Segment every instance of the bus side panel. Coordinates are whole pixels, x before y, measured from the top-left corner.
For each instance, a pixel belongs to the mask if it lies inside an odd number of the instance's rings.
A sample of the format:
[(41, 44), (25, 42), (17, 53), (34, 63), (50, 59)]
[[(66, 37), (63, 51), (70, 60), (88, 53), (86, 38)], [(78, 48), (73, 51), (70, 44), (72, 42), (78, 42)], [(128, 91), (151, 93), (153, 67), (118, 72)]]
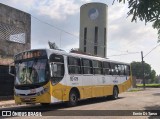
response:
[(54, 97), (59, 100), (56, 101), (60, 100), (58, 101), (61, 101), (63, 100), (63, 90), (61, 89), (54, 89), (52, 95)]
[(83, 98), (85, 99), (86, 98), (90, 98), (92, 93), (92, 86), (83, 86)]
[(113, 85), (111, 85), (112, 79), (112, 77), (110, 76), (104, 76), (98, 75), (94, 77), (96, 78), (94, 84), (94, 85), (92, 89), (92, 93), (93, 97), (99, 97), (104, 96), (111, 95), (113, 91), (112, 92)]
[(60, 83), (59, 83), (55, 85), (52, 85), (51, 83), (52, 89), (51, 94), (52, 98), (51, 96), (52, 102), (52, 103), (56, 102), (67, 101), (69, 100), (69, 94), (71, 87), (70, 86), (66, 86)]
[(82, 85), (83, 89), (82, 87), (83, 91), (83, 96), (84, 100), (86, 98), (91, 98), (92, 96), (92, 87), (94, 84), (94, 80), (93, 75), (88, 74), (90, 75), (85, 74), (87, 75), (83, 75), (82, 78)]
[(131, 89), (132, 83), (132, 77), (128, 77), (130, 78), (123, 83), (119, 85), (118, 84), (119, 92), (120, 93), (127, 91), (130, 87)]
[(92, 96), (93, 94), (93, 97), (99, 97), (104, 95), (104, 91), (103, 93), (104, 86), (93, 86), (93, 90), (92, 88), (93, 92)]
[(112, 95), (113, 91), (113, 85), (108, 85), (104, 86), (104, 96)]

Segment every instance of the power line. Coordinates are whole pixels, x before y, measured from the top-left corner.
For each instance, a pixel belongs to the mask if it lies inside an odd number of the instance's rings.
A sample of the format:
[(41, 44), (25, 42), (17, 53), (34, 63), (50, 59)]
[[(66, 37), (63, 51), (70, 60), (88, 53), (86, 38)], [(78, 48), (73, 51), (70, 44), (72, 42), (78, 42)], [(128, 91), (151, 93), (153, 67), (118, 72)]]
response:
[(121, 51), (111, 48), (107, 47), (107, 49), (118, 52), (128, 52), (126, 51)]
[[(34, 16), (32, 14), (31, 17), (39, 21), (40, 22), (42, 23), (45, 24), (55, 29), (70, 35), (76, 38), (76, 39), (79, 40), (79, 37), (69, 32), (66, 31), (62, 29), (57, 27), (42, 20), (39, 19), (40, 19)], [(115, 51), (118, 51), (118, 52), (127, 52), (127, 51), (119, 51), (119, 50), (116, 50), (111, 48), (107, 48)], [(104, 48), (105, 46), (104, 45), (98, 45), (97, 43), (96, 46), (98, 46)], [(86, 41), (92, 44), (95, 44), (94, 42), (91, 42), (91, 41)], [(62, 40), (61, 38), (59, 39)], [(60, 36), (61, 37), (61, 36)], [(60, 42), (61, 42), (61, 41)]]
[(62, 29), (55, 26), (44, 21), (39, 19), (38, 18), (33, 16), (34, 15), (31, 15), (32, 17), (40, 22), (45, 24), (49, 26), (54, 28), (55, 29), (60, 30), (58, 31), (63, 31), (65, 33), (77, 38), (80, 38), (75, 35)]
[[(75, 35), (62, 29), (55, 26), (44, 21), (39, 19), (40, 18), (35, 17), (32, 15), (31, 14), (32, 17), (42, 23), (54, 28), (55, 29), (59, 30), (60, 31), (70, 35), (74, 37), (78, 40), (80, 40), (78, 39), (80, 38)], [(98, 46), (104, 48), (104, 45), (100, 45), (96, 44), (97, 47)], [(94, 42), (88, 41), (86, 41), (92, 44), (95, 44)], [(60, 40), (62, 40), (61, 38)]]
[[(54, 28), (55, 29), (59, 30), (60, 31), (70, 35), (74, 37), (79, 40), (79, 37), (73, 34), (62, 29), (55, 26), (44, 21), (39, 19), (40, 18), (34, 17), (36, 16), (31, 15), (32, 17), (42, 23)], [(96, 46), (103, 47), (104, 47), (104, 45), (100, 45), (96, 44)], [(87, 42), (94, 44), (96, 43), (89, 41), (88, 41)]]
[(129, 55), (134, 54), (141, 53), (139, 52), (131, 52), (127, 54), (121, 54), (108, 56), (108, 57), (119, 56)]
[(160, 46), (160, 44), (156, 46), (149, 51), (143, 58), (147, 56), (148, 55), (159, 46)]
[[(108, 56), (108, 57), (119, 56), (128, 55), (140, 53), (141, 52), (128, 52), (128, 54), (121, 54)], [(158, 44), (158, 45), (151, 49), (143, 58), (147, 56), (148, 55), (159, 46), (160, 46), (160, 44)]]
[[(113, 51), (116, 51), (116, 52), (135, 53), (136, 51), (135, 52), (129, 52), (128, 50), (125, 51), (124, 49), (123, 51), (117, 50), (109, 47), (106, 48)], [(138, 52), (138, 51), (137, 52)]]

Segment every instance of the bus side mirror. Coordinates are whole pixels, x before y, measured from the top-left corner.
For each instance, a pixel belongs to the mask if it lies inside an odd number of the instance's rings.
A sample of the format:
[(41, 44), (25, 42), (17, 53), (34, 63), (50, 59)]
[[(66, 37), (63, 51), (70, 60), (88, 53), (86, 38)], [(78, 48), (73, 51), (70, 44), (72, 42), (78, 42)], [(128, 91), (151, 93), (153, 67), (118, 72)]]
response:
[(13, 64), (12, 62), (9, 66), (9, 74), (13, 76), (15, 76), (15, 67), (11, 64)]
[(57, 69), (57, 64), (54, 64), (53, 67), (53, 71), (56, 72), (57, 72), (58, 68)]

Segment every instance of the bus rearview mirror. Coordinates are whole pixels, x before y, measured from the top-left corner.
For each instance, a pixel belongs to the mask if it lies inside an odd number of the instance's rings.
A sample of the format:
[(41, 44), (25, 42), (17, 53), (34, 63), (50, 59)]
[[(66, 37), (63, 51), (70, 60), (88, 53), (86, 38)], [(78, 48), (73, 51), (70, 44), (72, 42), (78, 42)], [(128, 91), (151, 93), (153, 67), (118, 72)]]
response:
[(56, 72), (57, 72), (58, 68), (57, 70), (57, 64), (54, 64), (53, 67), (53, 71)]
[(15, 76), (15, 67), (11, 64), (15, 64), (13, 63), (12, 62), (9, 66), (9, 74), (13, 76)]
[(58, 64), (50, 63), (51, 75), (51, 77), (53, 77), (55, 73), (56, 73), (58, 69), (57, 65)]

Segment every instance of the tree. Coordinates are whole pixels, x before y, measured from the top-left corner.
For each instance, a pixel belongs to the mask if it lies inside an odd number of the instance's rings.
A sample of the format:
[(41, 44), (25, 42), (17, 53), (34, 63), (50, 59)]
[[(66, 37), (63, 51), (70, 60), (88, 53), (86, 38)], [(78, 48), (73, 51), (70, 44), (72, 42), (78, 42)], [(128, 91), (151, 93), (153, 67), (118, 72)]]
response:
[[(139, 79), (143, 79), (143, 78), (142, 63), (140, 62), (132, 62), (131, 65), (132, 75)], [(156, 74), (155, 70), (151, 70), (151, 66), (148, 64), (144, 62), (144, 71), (145, 79), (148, 79), (155, 80)]]
[[(128, 8), (130, 9), (128, 13), (128, 16), (132, 15), (132, 21), (131, 19), (132, 23), (134, 20), (136, 23), (138, 17), (141, 21), (145, 21), (145, 25), (148, 22), (153, 22), (153, 28), (156, 29), (157, 29), (158, 33), (158, 40), (159, 38), (158, 42), (160, 42), (160, 0), (118, 0), (116, 1), (121, 2), (123, 1), (125, 4), (125, 1), (128, 1)], [(114, 2), (116, 0), (113, 0), (113, 4)]]
[(155, 70), (151, 70), (151, 83), (155, 83), (156, 81), (156, 74)]

